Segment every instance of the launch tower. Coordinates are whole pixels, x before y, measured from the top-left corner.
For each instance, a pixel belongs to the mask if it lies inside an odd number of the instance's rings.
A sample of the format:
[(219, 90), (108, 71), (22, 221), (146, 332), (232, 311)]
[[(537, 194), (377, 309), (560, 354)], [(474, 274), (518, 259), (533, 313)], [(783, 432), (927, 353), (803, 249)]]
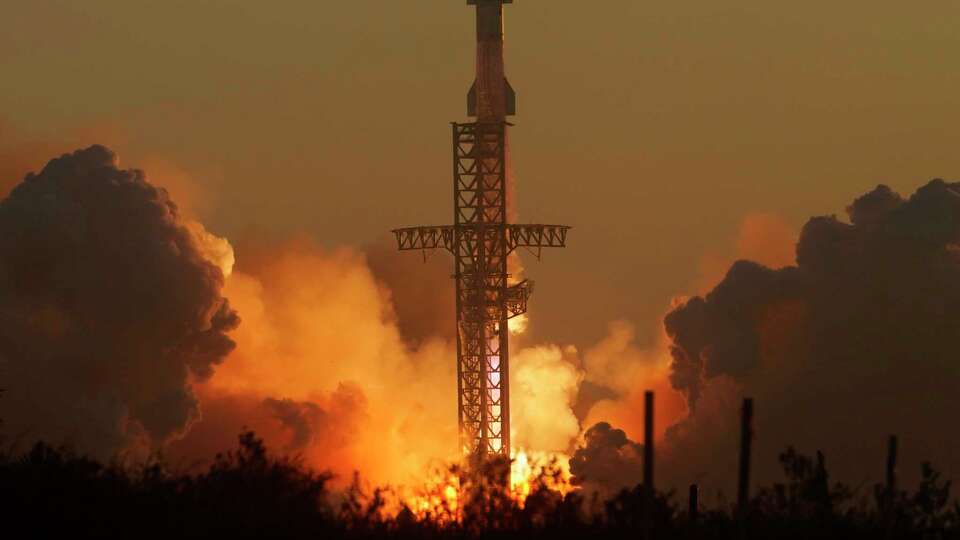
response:
[(467, 0), (467, 4), (476, 6), (477, 25), (476, 79), (467, 96), (467, 113), (477, 121), (452, 124), (454, 225), (413, 227), (394, 230), (400, 250), (447, 249), (455, 258), (458, 394), (460, 444), (464, 453), (482, 456), (510, 455), (509, 347), (508, 320), (525, 312), (534, 285), (528, 279), (511, 284), (507, 257), (518, 247), (528, 248), (538, 255), (543, 247), (565, 247), (568, 226), (534, 224), (522, 225), (508, 223), (507, 200), (507, 117), (515, 114), (516, 101), (514, 92), (505, 77), (503, 47), (503, 5), (514, 0)]

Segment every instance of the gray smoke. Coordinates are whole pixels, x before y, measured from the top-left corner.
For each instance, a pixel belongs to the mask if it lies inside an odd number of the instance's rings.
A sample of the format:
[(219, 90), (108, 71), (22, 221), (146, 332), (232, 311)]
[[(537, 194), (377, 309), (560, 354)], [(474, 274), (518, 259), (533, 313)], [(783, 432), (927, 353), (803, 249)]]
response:
[(319, 445), (329, 449), (341, 448), (354, 436), (354, 425), (366, 412), (366, 397), (360, 388), (350, 383), (340, 383), (336, 390), (320, 402), (270, 398), (263, 399), (263, 405), (270, 413), (291, 434), (285, 450), (291, 452), (304, 451), (309, 445)]
[(613, 428), (608, 422), (600, 422), (589, 428), (584, 435), (584, 442), (575, 452), (569, 462), (573, 485), (578, 485), (589, 491), (596, 491), (610, 495), (624, 488), (633, 487), (642, 481), (642, 467), (643, 445), (629, 440), (623, 430)]
[(451, 277), (454, 259), (444, 250), (429, 253), (425, 261), (421, 253), (399, 252), (392, 236), (366, 247), (365, 252), (370, 269), (377, 280), (384, 284), (390, 292), (394, 318), (401, 335), (408, 344), (414, 347), (431, 338), (455, 339), (455, 326), (452, 322), (454, 299), (454, 281)]
[[(692, 474), (723, 474), (724, 464), (731, 462), (737, 411), (741, 395), (756, 397), (760, 473), (776, 471), (775, 454), (791, 443), (808, 452), (822, 448), (841, 477), (854, 482), (879, 480), (885, 436), (896, 432), (904, 442), (904, 471), (918, 470), (920, 459), (931, 459), (953, 475), (960, 474), (960, 435), (948, 425), (960, 402), (960, 364), (956, 339), (960, 336), (960, 184), (933, 180), (906, 200), (883, 185), (855, 200), (848, 208), (850, 224), (831, 216), (811, 218), (803, 230), (796, 249), (796, 265), (774, 270), (749, 261), (735, 262), (722, 282), (706, 296), (693, 298), (667, 315), (664, 324), (672, 342), (672, 384), (686, 394), (692, 415), (668, 433), (668, 443), (677, 452), (678, 468), (692, 467)], [(702, 448), (725, 449), (708, 455)], [(729, 422), (731, 429), (722, 429), (720, 422)]]
[(224, 277), (221, 269), (206, 258), (194, 233), (188, 228), (165, 190), (151, 185), (140, 170), (120, 170), (116, 154), (102, 146), (92, 146), (50, 161), (39, 174), (28, 174), (0, 204), (0, 386), (7, 388), (0, 407), (7, 434), (22, 442), (40, 438), (53, 442), (71, 442), (82, 450), (104, 456), (138, 442), (155, 445), (181, 434), (200, 414), (189, 380), (207, 379), (235, 346), (227, 334), (240, 320), (221, 293)]
[(315, 426), (322, 424), (326, 421), (327, 413), (315, 403), (295, 401), (291, 399), (284, 399), (266, 398), (262, 403), (279, 422), (291, 432), (291, 438), (285, 450), (290, 451), (302, 450), (312, 442)]

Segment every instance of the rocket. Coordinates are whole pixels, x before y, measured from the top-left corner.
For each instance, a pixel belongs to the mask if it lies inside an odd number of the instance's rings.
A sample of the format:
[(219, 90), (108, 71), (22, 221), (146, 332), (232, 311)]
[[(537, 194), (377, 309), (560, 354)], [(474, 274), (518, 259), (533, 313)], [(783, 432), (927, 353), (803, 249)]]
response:
[(468, 93), (467, 100), (467, 112), (469, 116), (476, 117), (479, 122), (504, 122), (507, 116), (515, 115), (516, 105), (515, 93), (505, 77), (504, 57), (503, 4), (513, 3), (513, 0), (467, 0), (467, 4), (476, 6), (477, 15), (476, 19), (477, 41), (476, 64), (476, 78)]

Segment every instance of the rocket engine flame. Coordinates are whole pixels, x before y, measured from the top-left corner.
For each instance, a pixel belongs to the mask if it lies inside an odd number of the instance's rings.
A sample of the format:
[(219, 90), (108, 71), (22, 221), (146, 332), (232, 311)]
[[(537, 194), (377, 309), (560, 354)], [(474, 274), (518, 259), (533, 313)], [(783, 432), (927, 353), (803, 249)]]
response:
[(509, 320), (508, 325), (510, 334), (515, 336), (524, 334), (528, 328), (529, 320), (527, 314), (521, 314)]

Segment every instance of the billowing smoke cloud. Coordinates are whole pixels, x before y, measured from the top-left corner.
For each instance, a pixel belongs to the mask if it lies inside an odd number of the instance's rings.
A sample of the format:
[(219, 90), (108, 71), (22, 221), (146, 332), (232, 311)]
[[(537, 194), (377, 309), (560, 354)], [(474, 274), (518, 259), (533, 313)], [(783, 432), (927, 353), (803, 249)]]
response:
[[(796, 265), (775, 270), (747, 260), (733, 264), (723, 281), (704, 297), (693, 297), (665, 316), (665, 327), (672, 341), (671, 382), (686, 395), (692, 416), (672, 429), (667, 438), (688, 476), (712, 470), (730, 493), (730, 467), (716, 466), (730, 461), (740, 396), (754, 396), (757, 404), (758, 460), (761, 481), (774, 473), (776, 452), (791, 443), (805, 450), (823, 449), (841, 478), (858, 483), (880, 477), (884, 437), (891, 432), (901, 435), (905, 464), (929, 458), (954, 475), (960, 473), (960, 436), (942, 423), (956, 411), (960, 379), (956, 341), (960, 327), (960, 184), (933, 180), (906, 200), (883, 185), (854, 201), (848, 208), (850, 224), (831, 217), (815, 217), (805, 225), (796, 248)], [(706, 456), (701, 448), (715, 450)]]
[(578, 388), (583, 376), (581, 371), (577, 366), (576, 351), (573, 347), (561, 348), (551, 344), (521, 349), (512, 355), (510, 379), (511, 394), (512, 442), (514, 447), (547, 452), (569, 452), (571, 442), (579, 435), (580, 425), (572, 409), (576, 399)]
[(625, 488), (634, 486), (642, 481), (643, 461), (643, 445), (630, 440), (623, 430), (614, 428), (607, 422), (599, 422), (585, 431), (583, 444), (577, 449), (570, 461), (570, 471), (572, 475), (572, 482), (590, 491), (596, 491), (609, 495)]
[[(578, 390), (578, 399), (575, 409), (584, 429), (604, 421), (624, 430), (627, 436), (637, 439), (643, 435), (644, 392), (650, 390), (656, 393), (655, 422), (655, 438), (661, 440), (668, 428), (686, 417), (688, 406), (683, 394), (674, 388), (670, 381), (672, 374), (671, 340), (661, 326), (656, 342), (642, 347), (636, 343), (634, 324), (621, 320), (610, 322), (607, 335), (595, 345), (585, 350), (582, 361), (583, 381)], [(699, 264), (699, 276), (688, 288), (695, 291), (708, 291), (722, 279), (726, 268), (737, 258), (751, 258), (773, 266), (783, 266), (792, 260), (792, 251), (797, 235), (791, 226), (776, 214), (753, 212), (744, 217), (728, 249), (733, 256), (722, 250), (704, 253)], [(686, 300), (676, 298), (670, 310)]]
[(439, 337), (450, 340), (455, 340), (454, 299), (453, 261), (450, 255), (442, 251), (428, 253), (425, 261), (419, 253), (398, 252), (395, 241), (392, 236), (374, 243), (365, 249), (367, 262), (374, 277), (386, 287), (395, 317), (395, 322), (404, 340), (414, 346)]
[[(240, 320), (221, 293), (230, 260), (229, 245), (206, 232), (201, 225), (185, 221), (165, 191), (150, 184), (141, 170), (120, 170), (116, 155), (103, 146), (94, 146), (50, 161), (39, 174), (29, 174), (0, 204), (0, 378), (8, 390), (0, 402), (0, 413), (8, 432), (19, 438), (73, 442), (78, 448), (104, 456), (137, 442), (155, 445), (183, 433), (199, 416), (199, 403), (190, 382), (207, 380), (235, 345), (227, 334)], [(218, 252), (214, 263), (205, 251), (215, 246)]]
[[(452, 326), (453, 304), (436, 285), (449, 286), (449, 259), (443, 260), (445, 270), (419, 273), (424, 264), (416, 254), (407, 254), (411, 264), (390, 264), (385, 245), (374, 252), (381, 262), (371, 263), (370, 248), (364, 254), (352, 248), (324, 249), (302, 239), (268, 245), (240, 244), (238, 267), (228, 279), (226, 290), (246, 321), (233, 335), (239, 345), (227, 363), (199, 389), (205, 417), (173, 450), (178, 458), (204, 457), (232, 444), (238, 430), (246, 426), (260, 433), (272, 447), (300, 453), (311, 465), (331, 469), (347, 482), (355, 470), (372, 482), (398, 484), (418, 483), (434, 461), (457, 459), (456, 343), (442, 332)], [(515, 446), (540, 457), (544, 452), (568, 452), (581, 428), (572, 410), (582, 373), (575, 349), (545, 345), (513, 350), (511, 369), (511, 415)], [(417, 318), (415, 298), (444, 309), (444, 329), (404, 324), (404, 318)], [(405, 290), (409, 283), (421, 279), (433, 283), (434, 288)], [(411, 302), (402, 313), (393, 301)], [(352, 389), (346, 400), (342, 387)]]
[[(302, 454), (312, 466), (333, 469), (346, 479), (356, 469), (375, 482), (405, 482), (426, 470), (429, 461), (456, 456), (455, 356), (449, 334), (450, 297), (449, 269), (439, 270), (439, 256), (423, 276), (418, 256), (387, 258), (385, 247), (371, 250), (374, 264), (354, 249), (323, 250), (303, 239), (244, 249), (242, 272), (233, 272), (234, 253), (230, 244), (184, 216), (165, 190), (152, 185), (140, 170), (120, 170), (115, 154), (97, 145), (53, 161), (40, 173), (28, 177), (0, 206), (0, 387), (8, 389), (0, 403), (5, 437), (23, 445), (37, 439), (67, 443), (105, 459), (117, 451), (164, 449), (169, 457), (182, 464), (201, 462), (234, 445), (236, 434), (250, 427), (266, 438), (272, 448)], [(23, 171), (46, 146), (11, 144), (5, 138), (2, 153), (19, 156), (8, 170)], [(567, 369), (563, 386), (549, 395), (565, 402), (575, 375)], [(248, 322), (237, 329), (238, 317), (221, 292), (235, 298)], [(438, 314), (433, 323), (418, 320), (426, 301)], [(554, 439), (552, 429), (538, 431), (540, 439)], [(567, 417), (561, 431), (576, 435)], [(189, 186), (190, 179), (179, 173), (177, 184)], [(546, 365), (534, 360), (523, 372)]]
[[(181, 216), (165, 191), (151, 186), (140, 171), (119, 170), (115, 156), (103, 147), (94, 147), (59, 159), (18, 186), (0, 206), (0, 385), (7, 388), (0, 410), (8, 434), (59, 441), (66, 439), (103, 455), (139, 442), (156, 444), (176, 438), (169, 450), (174, 459), (195, 460), (232, 446), (239, 430), (252, 427), (275, 449), (299, 453), (313, 466), (335, 469), (345, 479), (356, 469), (375, 482), (415, 482), (432, 460), (456, 457), (456, 374), (449, 261), (439, 254), (425, 267), (416, 255), (392, 253), (392, 245), (326, 250), (301, 239), (268, 246), (244, 246), (236, 272), (231, 245)], [(883, 186), (854, 202), (849, 225), (832, 218), (814, 218), (804, 229), (797, 248), (797, 266), (775, 269), (747, 261), (737, 262), (709, 294), (683, 301), (668, 315), (662, 340), (649, 349), (637, 348), (630, 324), (615, 322), (605, 338), (582, 354), (564, 345), (516, 346), (511, 360), (514, 445), (536, 451), (569, 452), (581, 427), (591, 426), (570, 465), (579, 480), (608, 490), (639, 481), (638, 438), (642, 432), (643, 390), (657, 391), (658, 477), (665, 486), (696, 482), (731, 492), (736, 450), (737, 410), (743, 394), (756, 397), (758, 482), (773, 476), (777, 453), (790, 443), (805, 451), (822, 448), (841, 479), (873, 480), (882, 464), (882, 438), (891, 431), (902, 435), (904, 463), (927, 457), (958, 472), (959, 442), (940, 422), (954, 410), (960, 377), (950, 348), (959, 328), (960, 186), (935, 180), (906, 201)], [(757, 215), (746, 220), (735, 250), (766, 264), (781, 264), (794, 233), (775, 216)], [(246, 322), (241, 327), (224, 294), (238, 307)], [(596, 390), (576, 408), (585, 385)]]
[(592, 426), (597, 422), (606, 421), (625, 430), (633, 437), (639, 437), (643, 432), (643, 414), (644, 391), (651, 390), (657, 394), (657, 406), (655, 410), (656, 437), (660, 437), (667, 426), (684, 416), (686, 407), (681, 394), (670, 387), (668, 380), (669, 362), (664, 339), (649, 349), (638, 348), (634, 343), (635, 334), (633, 326), (623, 321), (616, 321), (610, 324), (607, 336), (584, 353), (584, 366), (586, 380), (597, 386), (610, 390), (613, 395), (598, 400), (591, 406), (585, 418), (584, 426)]
[(210, 458), (217, 451), (232, 445), (239, 428), (248, 427), (264, 437), (271, 448), (299, 453), (309, 465), (335, 472), (340, 481), (349, 481), (355, 470), (371, 482), (396, 484), (417, 481), (433, 460), (457, 456), (456, 369), (454, 346), (443, 338), (425, 335), (414, 344), (403, 339), (391, 301), (394, 293), (374, 276), (364, 254), (353, 248), (324, 249), (303, 238), (263, 245), (240, 243), (238, 266), (226, 283), (226, 291), (245, 319), (232, 335), (239, 346), (212, 378), (198, 387), (205, 416), (171, 451), (178, 459)]
[(362, 390), (353, 384), (340, 384), (327, 400), (297, 401), (287, 398), (282, 399), (266, 398), (262, 403), (290, 434), (290, 439), (285, 449), (289, 452), (302, 452), (314, 445), (321, 445), (331, 448), (342, 448), (354, 434), (352, 426), (366, 409), (367, 404)]

